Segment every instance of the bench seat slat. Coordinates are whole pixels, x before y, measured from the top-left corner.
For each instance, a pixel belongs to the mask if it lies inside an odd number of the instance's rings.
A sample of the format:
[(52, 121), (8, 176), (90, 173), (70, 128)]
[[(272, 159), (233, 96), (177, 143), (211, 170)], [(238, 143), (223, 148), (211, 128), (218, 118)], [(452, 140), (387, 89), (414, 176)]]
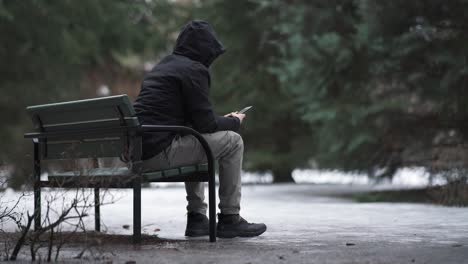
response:
[(74, 188), (132, 188), (132, 181), (136, 176), (79, 176), (61, 176), (59, 177), (51, 176), (48, 181), (40, 181), (41, 187)]
[(49, 178), (52, 177), (65, 177), (84, 176), (91, 177), (89, 178), (96, 177), (117, 176), (130, 176), (132, 175), (129, 170), (128, 168), (121, 168), (97, 168), (79, 171), (80, 170), (72, 171), (57, 172), (51, 173), (49, 174)]
[[(70, 171), (50, 173), (47, 180), (55, 185), (60, 185), (60, 182), (64, 187), (73, 186), (86, 186), (88, 182), (90, 186), (100, 185), (102, 187), (109, 187), (111, 188), (115, 186), (119, 187), (130, 186), (132, 179), (137, 176), (131, 172), (128, 168), (97, 168), (81, 171)], [(199, 164), (197, 165), (191, 165), (157, 171), (154, 171), (142, 173), (143, 182), (172, 182), (188, 180), (189, 181), (207, 181), (207, 164)]]

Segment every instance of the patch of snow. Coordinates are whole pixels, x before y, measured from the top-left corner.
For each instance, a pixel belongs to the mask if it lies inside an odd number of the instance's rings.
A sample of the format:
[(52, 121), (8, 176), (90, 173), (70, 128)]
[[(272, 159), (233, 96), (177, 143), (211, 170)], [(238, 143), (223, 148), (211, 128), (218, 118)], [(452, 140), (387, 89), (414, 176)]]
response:
[(297, 169), (293, 171), (293, 176), (294, 180), (298, 183), (328, 184), (370, 184), (371, 182), (368, 176), (363, 174), (351, 173), (346, 173), (338, 171), (332, 170), (327, 170), (305, 169)]
[(263, 184), (266, 183), (272, 183), (273, 181), (273, 177), (271, 173), (260, 173), (243, 171), (242, 174), (242, 183), (246, 184), (246, 183), (250, 184), (259, 183)]
[[(357, 185), (378, 185), (387, 188), (391, 188), (392, 186), (400, 188), (405, 187), (411, 188), (418, 187), (422, 187), (430, 185), (441, 185), (446, 183), (446, 180), (440, 176), (432, 176), (423, 168), (403, 168), (398, 170), (392, 179), (384, 179), (379, 182), (377, 182), (366, 174), (361, 173), (348, 173), (336, 170), (299, 169), (294, 170), (292, 174), (296, 183), (321, 184), (334, 184)], [(269, 172), (262, 173), (243, 171), (242, 174), (242, 184), (268, 184), (273, 182), (273, 175)], [(182, 187), (184, 183), (150, 183), (151, 187), (163, 188)], [(216, 180), (218, 184), (218, 175), (216, 175)]]
[[(293, 177), (297, 183), (329, 184), (350, 184), (367, 185), (376, 183), (374, 179), (370, 178), (367, 174), (351, 173), (346, 173), (341, 171), (331, 170), (296, 169), (293, 173)], [(393, 178), (389, 179), (384, 179), (378, 184), (380, 185), (391, 186), (422, 187), (430, 185), (438, 185), (445, 184), (446, 181), (443, 177), (435, 175), (431, 176), (428, 171), (423, 168), (402, 168), (397, 171)]]

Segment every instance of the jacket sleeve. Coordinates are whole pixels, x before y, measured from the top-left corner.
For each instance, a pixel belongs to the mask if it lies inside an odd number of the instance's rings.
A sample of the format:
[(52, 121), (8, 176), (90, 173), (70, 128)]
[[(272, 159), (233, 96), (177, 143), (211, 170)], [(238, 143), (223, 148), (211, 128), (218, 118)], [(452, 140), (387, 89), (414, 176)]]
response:
[(210, 76), (208, 71), (202, 64), (194, 64), (192, 72), (189, 77), (190, 80), (188, 85), (183, 85), (183, 95), (186, 107), (194, 129), (201, 133), (211, 133), (225, 130), (238, 131), (240, 127), (240, 120), (235, 117), (230, 117), (218, 116), (213, 113), (212, 106), (209, 98)]

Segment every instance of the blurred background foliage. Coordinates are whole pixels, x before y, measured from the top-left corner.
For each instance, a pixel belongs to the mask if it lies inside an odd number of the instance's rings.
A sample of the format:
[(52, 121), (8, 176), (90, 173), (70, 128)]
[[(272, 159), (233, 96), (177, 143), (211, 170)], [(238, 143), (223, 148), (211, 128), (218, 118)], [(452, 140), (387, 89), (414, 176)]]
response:
[(140, 81), (145, 71), (171, 50), (180, 26), (192, 19), (206, 19), (212, 24), (228, 50), (212, 67), (213, 86), (211, 93), (217, 112), (222, 114), (254, 104), (242, 131), (246, 144), (245, 169), (251, 171), (271, 171), (275, 182), (293, 181), (291, 174), (295, 168), (317, 168), (364, 172), (376, 178), (392, 176), (399, 167), (421, 166), (435, 172), (447, 172), (467, 166), (468, 102), (468, 50), (466, 46), (468, 34), (467, 0), (372, 1), (368, 0), (237, 0), (172, 1), (168, 0), (23, 0), (0, 0), (0, 115), (2, 121), (0, 159), (3, 166), (9, 165), (13, 172), (12, 186), (20, 186), (30, 176), (31, 144), (22, 138), (22, 134), (32, 128), (23, 108), (29, 105), (94, 97), (104, 89), (113, 94), (127, 93), (134, 98), (138, 93)]

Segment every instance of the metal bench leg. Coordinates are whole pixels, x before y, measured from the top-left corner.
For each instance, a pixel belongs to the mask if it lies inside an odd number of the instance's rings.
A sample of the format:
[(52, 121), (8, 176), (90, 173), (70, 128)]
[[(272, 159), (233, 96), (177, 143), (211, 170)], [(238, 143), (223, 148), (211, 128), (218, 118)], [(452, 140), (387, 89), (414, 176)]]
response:
[(40, 187), (38, 182), (36, 182), (34, 186), (34, 230), (38, 231), (41, 227), (41, 192)]
[(41, 196), (40, 177), (41, 169), (39, 157), (39, 145), (37, 140), (34, 141), (34, 228), (37, 232), (41, 227)]
[(101, 231), (100, 224), (100, 189), (98, 188), (94, 188), (94, 194), (95, 212), (95, 230), (96, 232), (100, 232)]
[(138, 180), (134, 180), (133, 187), (133, 227), (134, 225), (133, 234), (133, 241), (136, 245), (137, 244), (141, 242), (141, 183), (139, 179)]
[(209, 222), (210, 242), (216, 242), (216, 196), (215, 181), (211, 179), (208, 183), (209, 203)]

